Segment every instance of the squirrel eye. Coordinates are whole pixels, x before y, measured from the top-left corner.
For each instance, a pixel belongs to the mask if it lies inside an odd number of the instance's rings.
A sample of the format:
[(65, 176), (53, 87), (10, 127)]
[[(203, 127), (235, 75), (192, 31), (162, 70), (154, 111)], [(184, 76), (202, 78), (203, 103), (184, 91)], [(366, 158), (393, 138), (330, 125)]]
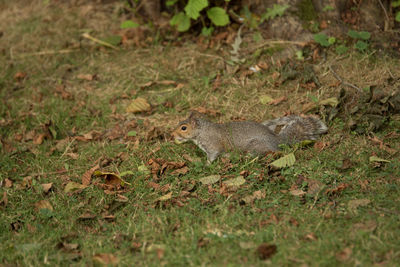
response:
[(181, 129), (182, 131), (186, 131), (187, 129), (187, 127), (186, 126), (182, 126)]

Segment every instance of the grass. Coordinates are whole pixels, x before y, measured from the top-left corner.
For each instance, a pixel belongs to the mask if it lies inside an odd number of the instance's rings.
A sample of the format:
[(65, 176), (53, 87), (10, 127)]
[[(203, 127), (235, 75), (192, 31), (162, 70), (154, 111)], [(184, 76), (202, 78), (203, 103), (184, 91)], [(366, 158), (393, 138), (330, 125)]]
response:
[[(398, 60), (385, 55), (352, 53), (342, 60), (333, 54), (328, 54), (328, 62), (315, 65), (322, 87), (310, 91), (300, 87), (300, 77), (275, 87), (273, 73), (281, 71), (280, 66), (272, 65), (269, 70), (241, 79), (238, 75), (224, 74), (224, 65), (213, 50), (199, 52), (196, 46), (189, 43), (183, 47), (155, 44), (142, 48), (128, 48), (118, 51), (104, 49), (78, 37), (84, 29), (93, 29), (93, 35), (103, 37), (119, 27), (118, 17), (110, 6), (85, 6), (89, 19), (78, 12), (82, 7), (58, 4), (45, 5), (42, 0), (28, 4), (19, 1), (6, 5), (0, 16), (0, 28), (5, 30), (0, 40), (2, 67), (0, 71), (0, 124), (1, 147), (0, 160), (0, 198), (5, 197), (0, 205), (0, 265), (88, 265), (118, 261), (120, 265), (271, 265), (381, 265), (394, 266), (400, 263), (399, 219), (400, 201), (399, 152), (391, 154), (372, 142), (367, 136), (353, 134), (344, 127), (345, 123), (339, 119), (330, 122), (328, 134), (320, 139), (328, 146), (321, 150), (312, 146), (294, 151), (297, 159), (294, 166), (273, 173), (266, 167), (273, 160), (268, 157), (255, 160), (249, 156), (232, 154), (207, 166), (205, 154), (193, 144), (176, 145), (171, 142), (168, 133), (193, 108), (202, 107), (222, 113), (215, 120), (226, 121), (236, 118), (263, 120), (283, 115), (288, 111), (301, 113), (303, 105), (312, 101), (311, 96), (321, 100), (338, 94), (338, 88), (330, 85), (337, 82), (327, 69), (327, 64), (336, 63), (338, 74), (362, 88), (383, 82), (391, 74), (399, 78)], [(83, 175), (99, 162), (102, 170), (117, 173), (132, 172), (123, 178), (129, 183), (120, 192), (109, 194), (98, 185), (102, 180), (95, 177), (86, 189), (73, 193), (65, 193), (65, 186), (72, 181), (80, 183)], [(151, 169), (148, 161), (157, 159), (172, 162), (185, 162), (189, 171), (183, 175), (174, 175), (170, 169), (156, 177), (141, 171), (141, 166)], [(239, 175), (247, 172), (246, 183), (229, 191), (218, 183), (207, 186), (200, 183), (199, 178), (219, 173), (224, 181)], [(132, 99), (139, 96), (146, 98), (153, 106), (151, 114), (134, 115), (126, 113), (125, 109)], [(387, 134), (399, 131), (400, 119), (394, 115), (392, 123), (376, 136), (395, 151), (399, 149), (398, 138), (388, 138)], [(275, 245), (278, 251), (268, 259), (262, 260), (256, 252), (261, 243)], [(258, 99), (265, 93), (277, 98), (285, 94), (289, 99), (275, 106), (262, 105)], [(315, 195), (294, 196), (291, 191), (296, 188), (308, 191), (317, 180), (320, 191)], [(80, 141), (76, 138), (94, 130), (102, 133), (98, 139)], [(221, 72), (221, 86), (215, 89), (204, 77), (214, 77)], [(146, 82), (172, 80), (185, 86), (157, 84), (141, 88)], [(371, 154), (391, 161), (378, 166), (368, 161)], [(61, 49), (69, 49), (80, 41), (82, 45), (69, 54), (56, 53)], [(247, 204), (243, 199), (259, 191), (261, 198)], [(154, 125), (163, 135), (152, 137), (150, 131)], [(79, 79), (80, 74), (97, 75), (93, 80)], [(48, 133), (42, 144), (34, 144), (39, 135)], [(42, 200), (48, 201), (52, 208), (44, 209), (39, 207)], [(52, 183), (51, 191), (44, 193), (42, 184)], [(137, 131), (137, 136), (126, 138), (127, 131)], [(34, 55), (43, 50), (56, 51), (46, 55)], [(269, 55), (263, 54), (258, 61), (269, 61)], [(354, 206), (354, 200), (364, 200), (364, 204)], [(24, 78), (16, 78), (16, 73), (26, 73)], [(164, 201), (158, 199), (171, 193), (171, 197)], [(225, 49), (219, 55), (228, 56), (229, 50)], [(113, 128), (118, 138), (111, 138)], [(53, 22), (55, 26), (49, 28), (47, 21)], [(98, 21), (108, 15), (111, 19)]]

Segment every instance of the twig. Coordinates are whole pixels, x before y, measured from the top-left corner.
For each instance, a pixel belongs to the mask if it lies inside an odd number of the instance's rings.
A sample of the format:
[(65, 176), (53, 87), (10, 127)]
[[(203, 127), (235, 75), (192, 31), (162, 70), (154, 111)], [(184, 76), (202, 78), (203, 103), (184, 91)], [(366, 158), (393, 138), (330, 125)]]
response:
[(343, 80), (333, 69), (329, 64), (329, 69), (337, 80), (341, 82), (344, 86), (347, 86), (355, 89), (359, 91), (360, 92), (362, 92), (362, 90), (358, 87), (354, 85)]
[(87, 33), (83, 33), (82, 36), (83, 37), (88, 39), (101, 45), (106, 46), (113, 49), (118, 50), (119, 50), (119, 48), (107, 42), (101, 40), (94, 37), (93, 37)]
[[(386, 10), (382, 2), (380, 1), (382, 0), (378, 0), (379, 3), (383, 10), (387, 20), (387, 22), (388, 24), (390, 20)], [(385, 25), (386, 27), (386, 24)]]

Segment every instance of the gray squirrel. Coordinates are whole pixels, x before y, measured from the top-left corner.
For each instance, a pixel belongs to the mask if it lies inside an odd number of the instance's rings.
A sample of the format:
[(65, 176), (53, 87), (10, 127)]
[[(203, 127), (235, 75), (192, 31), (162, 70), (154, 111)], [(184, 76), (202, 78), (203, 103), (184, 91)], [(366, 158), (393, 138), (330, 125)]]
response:
[(186, 120), (181, 121), (172, 133), (176, 143), (182, 143), (191, 140), (201, 149), (207, 154), (207, 158), (210, 163), (216, 159), (222, 153), (235, 150), (246, 152), (258, 155), (262, 155), (272, 151), (279, 151), (279, 144), (293, 144), (305, 140), (315, 140), (322, 134), (327, 132), (328, 128), (322, 121), (313, 116), (305, 116), (291, 115), (259, 123), (252, 121), (238, 121), (223, 123), (215, 123), (208, 120), (200, 113), (196, 112), (192, 112)]

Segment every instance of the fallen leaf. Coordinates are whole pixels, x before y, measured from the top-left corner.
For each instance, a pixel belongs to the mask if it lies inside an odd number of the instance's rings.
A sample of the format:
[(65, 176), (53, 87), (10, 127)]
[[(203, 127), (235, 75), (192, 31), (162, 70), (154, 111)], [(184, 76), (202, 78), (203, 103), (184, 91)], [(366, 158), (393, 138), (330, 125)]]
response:
[(46, 136), (46, 134), (42, 133), (34, 137), (33, 142), (34, 144), (38, 145), (42, 144), (44, 139)]
[(48, 193), (49, 191), (52, 187), (53, 183), (48, 183), (44, 184), (41, 184), (43, 192), (44, 193)]
[(348, 209), (355, 214), (357, 214), (357, 208), (361, 206), (367, 206), (367, 205), (372, 202), (368, 199), (357, 199), (353, 200), (350, 200), (348, 203)]
[(209, 115), (214, 117), (221, 114), (219, 111), (213, 109), (209, 109), (202, 107), (197, 107), (192, 109), (194, 111), (196, 111), (203, 114)]
[(110, 265), (114, 266), (118, 265), (119, 261), (117, 257), (112, 254), (103, 253), (99, 253), (99, 254), (94, 255), (92, 259), (95, 262), (102, 265)]
[(185, 167), (178, 169), (177, 169), (172, 172), (171, 171), (171, 175), (182, 175), (186, 174), (189, 170), (189, 169), (186, 165)]
[(27, 76), (27, 73), (23, 72), (17, 72), (16, 74), (15, 72), (14, 79), (18, 81), (19, 81), (23, 79)]
[(251, 203), (255, 200), (257, 199), (261, 199), (265, 198), (266, 194), (265, 191), (257, 190), (258, 191), (254, 191), (253, 194), (247, 196), (242, 198), (242, 202), (243, 201), (247, 204)]
[(262, 95), (262, 97), (261, 95), (259, 99), (261, 103), (262, 105), (263, 103), (263, 105), (271, 103), (274, 99), (270, 96), (268, 95)]
[(295, 196), (302, 196), (306, 194), (306, 192), (300, 189), (294, 189), (289, 191), (290, 193), (291, 194)]
[(208, 185), (213, 184), (217, 182), (221, 179), (221, 176), (219, 175), (209, 175), (211, 176), (204, 177), (199, 179), (200, 182), (204, 185)]
[(97, 164), (83, 174), (81, 179), (82, 183), (84, 186), (88, 186), (89, 185), (91, 181), (91, 177), (94, 172), (95, 171), (99, 169), (100, 168), (99, 164)]
[(65, 193), (68, 193), (76, 191), (85, 189), (88, 186), (79, 183), (73, 182), (68, 182), (65, 187), (64, 190)]
[[(93, 172), (93, 174), (94, 176), (101, 177), (105, 180), (104, 185), (105, 183), (106, 187), (110, 187), (113, 189), (119, 189), (120, 187), (125, 185), (125, 183), (129, 184), (128, 183), (122, 179), (119, 175), (115, 173), (105, 172), (99, 171), (97, 170)], [(109, 189), (111, 188), (106, 188)]]
[(172, 192), (169, 192), (169, 193), (158, 198), (157, 201), (166, 201), (172, 198)]
[(97, 215), (90, 212), (86, 212), (82, 214), (77, 218), (80, 220), (89, 220), (93, 219), (97, 217)]
[(277, 251), (277, 246), (272, 244), (262, 243), (263, 244), (259, 245), (256, 251), (257, 254), (260, 259), (264, 260), (268, 259), (274, 255)]
[(293, 166), (296, 160), (294, 153), (290, 153), (290, 154), (284, 156), (274, 161), (270, 164), (271, 166), (277, 168), (275, 169), (280, 169), (286, 167)]
[(325, 186), (325, 184), (318, 180), (312, 179), (307, 178), (306, 181), (308, 184), (307, 195), (309, 195), (313, 196), (318, 194)]
[(388, 163), (391, 161), (383, 159), (376, 156), (372, 156), (369, 158), (369, 162), (384, 162)]
[(97, 79), (97, 75), (95, 73), (94, 75), (90, 74), (78, 74), (77, 77), (78, 79), (83, 80), (91, 81), (95, 79), (96, 77)]
[(11, 188), (13, 184), (13, 181), (7, 178), (4, 180), (4, 187), (9, 188)]
[(151, 106), (150, 105), (145, 98), (139, 97), (137, 98), (131, 102), (131, 104), (126, 108), (126, 112), (130, 113), (134, 113), (147, 112), (151, 110)]
[(197, 247), (200, 248), (204, 247), (208, 245), (210, 241), (210, 239), (202, 237), (198, 239), (197, 243)]
[(236, 178), (228, 179), (230, 180), (223, 181), (223, 184), (227, 186), (235, 186), (237, 187), (245, 183), (247, 181), (241, 176), (237, 176)]
[(34, 204), (37, 211), (38, 211), (42, 209), (47, 209), (51, 211), (53, 211), (53, 207), (52, 206), (48, 200), (43, 200), (39, 201)]
[(335, 188), (327, 189), (325, 192), (325, 194), (333, 196), (332, 195), (340, 194), (338, 193), (342, 192), (345, 189), (350, 186), (350, 185), (346, 183), (342, 183), (340, 184), (336, 187)]
[(332, 97), (330, 98), (329, 98), (319, 101), (319, 105), (327, 106), (336, 107), (339, 103), (338, 99), (336, 97)]
[(287, 97), (286, 96), (282, 96), (282, 97), (275, 99), (268, 103), (272, 105), (277, 105), (281, 103), (282, 102), (286, 101), (287, 99)]
[(352, 249), (351, 247), (347, 247), (345, 248), (341, 251), (337, 253), (336, 254), (336, 259), (341, 262), (345, 262), (345, 261), (349, 260), (352, 254)]

